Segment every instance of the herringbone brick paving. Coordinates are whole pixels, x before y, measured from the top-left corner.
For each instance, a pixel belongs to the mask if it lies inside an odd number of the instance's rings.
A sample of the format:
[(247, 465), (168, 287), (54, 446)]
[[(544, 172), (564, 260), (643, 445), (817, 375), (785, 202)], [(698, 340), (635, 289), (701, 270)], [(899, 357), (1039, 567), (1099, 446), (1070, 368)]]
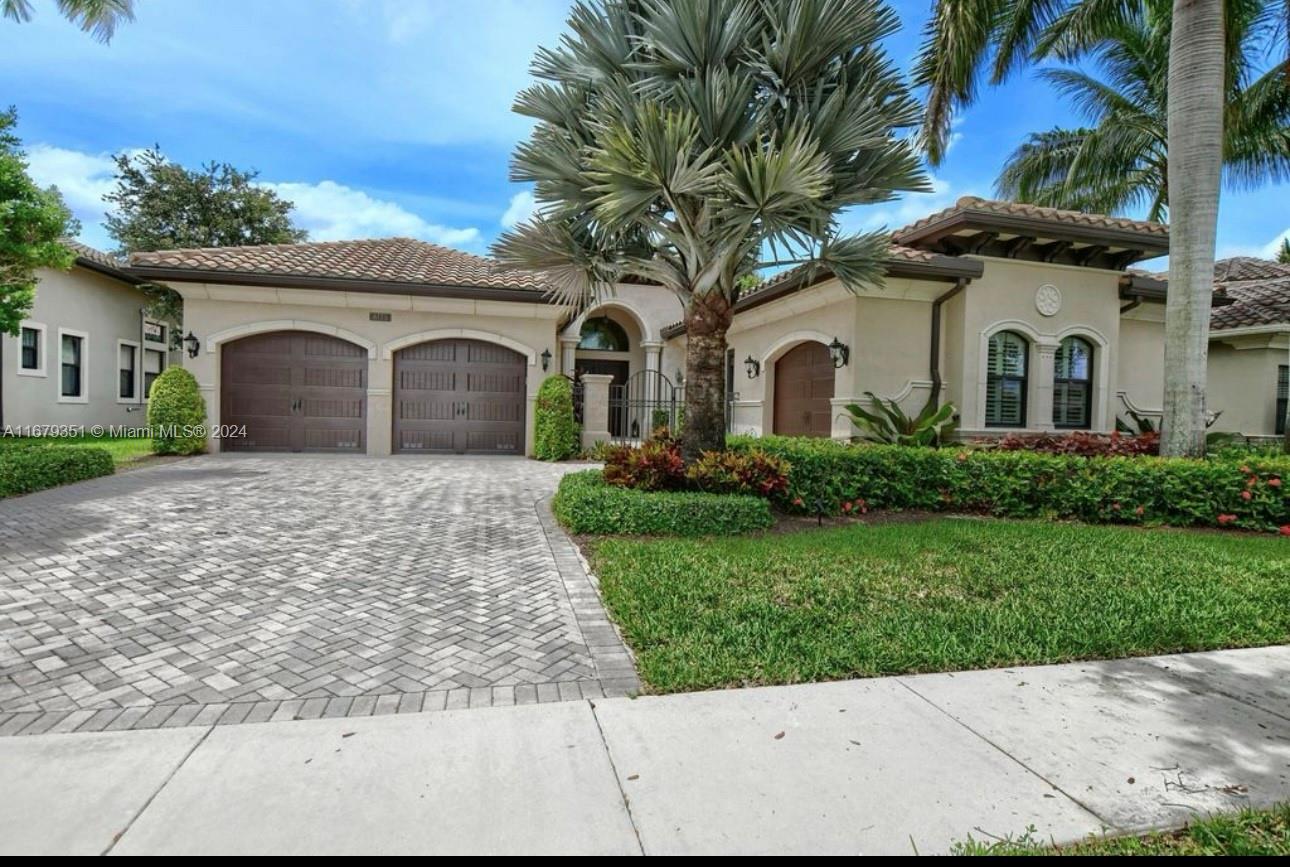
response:
[(352, 715), (583, 698), (634, 691), (638, 686), (631, 660), (606, 616), (573, 546), (552, 520), (546, 501), (565, 468), (516, 459), (275, 456), (203, 456), (0, 502), (0, 734), (104, 730)]

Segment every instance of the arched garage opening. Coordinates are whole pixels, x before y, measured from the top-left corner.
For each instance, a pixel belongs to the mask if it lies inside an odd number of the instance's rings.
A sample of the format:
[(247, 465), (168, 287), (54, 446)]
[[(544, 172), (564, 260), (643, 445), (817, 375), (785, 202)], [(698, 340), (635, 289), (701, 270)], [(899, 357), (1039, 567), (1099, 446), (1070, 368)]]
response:
[(814, 340), (807, 340), (788, 350), (774, 362), (773, 391), (773, 431), (776, 435), (830, 437), (832, 429), (832, 399), (835, 393), (835, 370), (827, 345)]
[(220, 423), (226, 427), (245, 427), (245, 435), (221, 439), (222, 451), (366, 452), (366, 398), (368, 367), (368, 349), (334, 336), (310, 331), (283, 331), (256, 334), (220, 344)]
[(525, 355), (498, 344), (472, 339), (442, 339), (405, 347), (394, 353), (393, 426), (393, 450), (397, 452), (523, 454), (525, 441), (527, 362)]

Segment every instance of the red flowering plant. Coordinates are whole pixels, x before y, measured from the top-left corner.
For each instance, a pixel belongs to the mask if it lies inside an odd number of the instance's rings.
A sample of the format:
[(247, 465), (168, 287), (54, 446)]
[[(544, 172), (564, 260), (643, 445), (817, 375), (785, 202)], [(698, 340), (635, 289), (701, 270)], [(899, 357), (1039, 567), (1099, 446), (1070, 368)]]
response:
[(606, 451), (603, 477), (607, 483), (621, 487), (651, 491), (672, 490), (684, 487), (685, 479), (685, 464), (681, 457), (679, 443), (667, 437), (649, 440), (638, 447), (626, 445), (613, 446)]
[(686, 471), (686, 477), (690, 484), (699, 490), (714, 493), (751, 494), (767, 498), (778, 497), (787, 492), (789, 465), (785, 460), (755, 450), (744, 452), (722, 451), (706, 451)]

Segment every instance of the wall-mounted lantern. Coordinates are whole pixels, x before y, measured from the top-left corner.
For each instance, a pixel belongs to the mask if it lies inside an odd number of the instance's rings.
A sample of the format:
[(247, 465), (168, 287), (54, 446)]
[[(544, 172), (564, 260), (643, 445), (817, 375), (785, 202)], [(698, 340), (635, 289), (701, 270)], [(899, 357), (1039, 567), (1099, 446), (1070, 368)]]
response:
[(197, 357), (200, 347), (200, 341), (190, 330), (187, 335), (183, 340), (185, 346), (189, 357), (193, 358)]
[(549, 348), (544, 350), (540, 357), (543, 371), (544, 372), (548, 371), (552, 355), (552, 354)]
[(745, 368), (748, 379), (754, 379), (758, 377), (760, 373), (760, 362), (750, 355), (745, 360)]
[(845, 366), (849, 363), (849, 355), (850, 351), (849, 346), (840, 342), (836, 336), (828, 346), (828, 349), (835, 369), (839, 369)]

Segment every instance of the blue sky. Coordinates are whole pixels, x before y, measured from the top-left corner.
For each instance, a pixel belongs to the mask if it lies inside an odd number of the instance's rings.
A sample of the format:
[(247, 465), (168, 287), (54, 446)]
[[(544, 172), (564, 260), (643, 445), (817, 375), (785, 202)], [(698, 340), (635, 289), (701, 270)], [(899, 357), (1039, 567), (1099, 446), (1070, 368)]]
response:
[[(319, 239), (408, 235), (482, 253), (504, 227), (528, 213), (529, 193), (507, 179), (508, 156), (529, 125), (509, 110), (514, 94), (527, 82), (527, 66), (537, 46), (556, 42), (569, 4), (544, 0), (489, 0), (485, 3), (416, 0), (137, 0), (137, 21), (122, 28), (109, 46), (100, 45), (60, 18), (52, 0), (35, 0), (36, 20), (24, 25), (0, 20), (0, 103), (16, 103), (33, 173), (42, 184), (57, 184), (83, 224), (82, 240), (104, 249), (113, 247), (102, 228), (102, 194), (111, 187), (109, 154), (159, 144), (169, 157), (188, 165), (214, 159), (260, 170), (261, 178), (296, 203), (297, 221)], [(991, 91), (959, 118), (948, 158), (934, 173), (935, 192), (857, 211), (845, 219), (850, 228), (898, 227), (967, 194), (990, 195), (999, 166), (1026, 133), (1078, 122), (1046, 86), (1025, 73)], [(1290, 229), (1290, 189), (1283, 185), (1249, 193), (1225, 193), (1219, 228), (1219, 254), (1269, 254)], [(916, 49), (931, 0), (895, 3), (905, 26), (888, 47), (906, 68)]]

